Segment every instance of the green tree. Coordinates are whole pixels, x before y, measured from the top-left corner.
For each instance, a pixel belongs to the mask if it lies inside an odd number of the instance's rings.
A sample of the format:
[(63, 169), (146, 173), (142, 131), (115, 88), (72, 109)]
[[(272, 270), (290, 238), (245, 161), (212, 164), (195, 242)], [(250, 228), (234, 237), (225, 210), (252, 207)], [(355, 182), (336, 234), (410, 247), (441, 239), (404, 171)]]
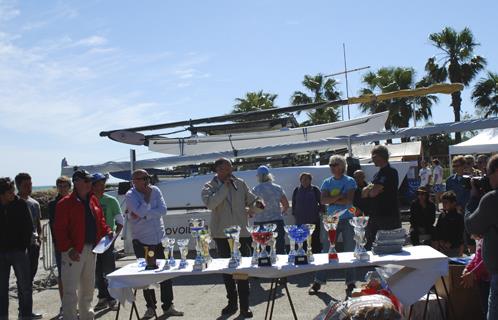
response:
[[(336, 100), (340, 98), (340, 93), (336, 88), (338, 83), (333, 79), (324, 77), (323, 74), (318, 74), (314, 76), (306, 75), (305, 76), (302, 82), (303, 86), (312, 94), (310, 95), (301, 91), (295, 91), (291, 98), (291, 104), (296, 105), (320, 102)], [(301, 124), (303, 126), (335, 122), (339, 120), (337, 109), (337, 107), (328, 107), (321, 109), (317, 109), (313, 111), (307, 112), (309, 119)]]
[[(440, 50), (440, 57), (437, 62), (436, 57), (429, 58), (426, 64), (425, 68), (431, 81), (436, 82), (444, 82), (448, 80), (451, 83), (461, 83), (466, 87), (485, 66), (486, 62), (485, 58), (477, 55), (473, 55), (475, 48), (479, 45), (475, 40), (470, 28), (465, 28), (460, 32), (455, 31), (452, 27), (447, 27), (438, 33), (433, 33), (429, 35), (429, 39), (435, 47)], [(461, 94), (459, 90), (452, 94), (452, 99), (451, 106), (453, 107), (455, 123), (461, 120)], [(455, 143), (461, 142), (461, 135), (458, 131), (455, 135)]]
[[(369, 103), (363, 103), (359, 105), (362, 112), (372, 114), (381, 112), (390, 111), (385, 126), (386, 130), (392, 130), (390, 129), (409, 127), (409, 121), (415, 116), (416, 120), (429, 119), (432, 115), (432, 105), (438, 101), (437, 97), (432, 95), (392, 99)], [(419, 82), (415, 84), (415, 73), (413, 68), (393, 67), (383, 67), (376, 72), (369, 72), (364, 75), (362, 81), (367, 87), (360, 90), (362, 95), (371, 94), (378, 94), (391, 92), (406, 89), (412, 89), (418, 87), (423, 87), (427, 85), (427, 79), (423, 79)], [(409, 138), (403, 138), (403, 141), (409, 141)]]
[(478, 81), (474, 87), (471, 97), (479, 111), (483, 114), (486, 119), (489, 115), (498, 116), (498, 74), (490, 72), (489, 71), (486, 78), (482, 78)]
[[(275, 94), (266, 93), (261, 90), (257, 92), (247, 92), (245, 98), (235, 98), (236, 103), (233, 107), (232, 113), (241, 113), (253, 111), (265, 110), (277, 108), (274, 104), (277, 95)], [(264, 118), (271, 119), (277, 116), (268, 116)], [(243, 119), (238, 121), (244, 121)]]

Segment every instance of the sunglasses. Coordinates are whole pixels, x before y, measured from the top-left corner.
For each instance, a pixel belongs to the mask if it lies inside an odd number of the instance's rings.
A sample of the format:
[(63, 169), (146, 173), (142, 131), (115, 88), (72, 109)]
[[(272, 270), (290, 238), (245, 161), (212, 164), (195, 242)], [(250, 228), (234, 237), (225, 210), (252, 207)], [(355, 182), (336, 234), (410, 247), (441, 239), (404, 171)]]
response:
[(141, 177), (139, 178), (135, 178), (131, 179), (134, 181), (138, 181), (143, 180), (144, 181), (148, 179), (147, 177)]
[(338, 163), (334, 163), (329, 165), (331, 166), (329, 167), (335, 167), (340, 165)]
[(89, 178), (77, 178), (79, 179), (75, 180), (75, 182), (80, 181), (82, 181), (86, 183), (90, 183), (92, 180)]

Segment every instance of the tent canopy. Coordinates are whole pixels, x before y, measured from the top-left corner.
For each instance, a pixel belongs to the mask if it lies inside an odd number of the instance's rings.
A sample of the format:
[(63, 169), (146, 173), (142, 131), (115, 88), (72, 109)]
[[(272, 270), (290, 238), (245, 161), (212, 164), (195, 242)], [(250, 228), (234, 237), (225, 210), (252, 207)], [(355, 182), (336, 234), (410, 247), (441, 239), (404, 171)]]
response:
[(449, 146), (449, 151), (450, 155), (459, 154), (468, 154), (487, 153), (498, 152), (498, 128), (493, 128), (484, 130), (479, 134), (475, 136), (470, 139), (460, 143), (456, 145)]

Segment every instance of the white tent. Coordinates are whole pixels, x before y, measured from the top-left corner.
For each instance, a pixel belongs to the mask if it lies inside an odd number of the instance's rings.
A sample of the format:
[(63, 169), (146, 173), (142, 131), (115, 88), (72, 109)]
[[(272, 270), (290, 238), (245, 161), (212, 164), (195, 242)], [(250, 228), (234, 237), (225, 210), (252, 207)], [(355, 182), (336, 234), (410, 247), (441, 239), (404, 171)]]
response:
[(498, 128), (493, 128), (484, 130), (479, 134), (468, 140), (460, 143), (456, 145), (449, 146), (449, 152), (450, 156), (457, 154), (470, 154), (487, 153), (491, 153), (498, 152)]
[[(399, 161), (404, 157), (411, 156), (421, 156), (421, 141), (414, 141), (412, 142), (407, 142), (395, 144), (391, 144), (387, 146), (389, 150), (389, 159)], [(371, 158), (371, 150), (376, 146), (373, 144), (367, 144), (365, 145), (352, 145), (352, 151), (353, 155), (361, 160), (365, 159), (370, 160)]]

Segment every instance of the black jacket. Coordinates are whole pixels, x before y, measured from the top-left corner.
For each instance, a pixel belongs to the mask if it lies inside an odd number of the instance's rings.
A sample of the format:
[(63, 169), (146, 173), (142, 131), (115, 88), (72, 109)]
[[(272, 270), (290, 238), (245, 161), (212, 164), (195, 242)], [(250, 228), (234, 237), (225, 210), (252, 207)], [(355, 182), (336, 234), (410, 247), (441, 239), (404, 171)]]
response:
[(412, 202), (410, 209), (410, 221), (411, 227), (416, 228), (422, 227), (429, 231), (432, 230), (435, 220), (436, 215), (435, 214), (436, 208), (434, 203), (428, 201), (426, 208), (423, 208), (420, 203), (417, 199)]
[(1, 252), (25, 250), (30, 246), (33, 232), (33, 225), (31, 215), (26, 202), (16, 196), (12, 202), (4, 206), (0, 204), (0, 250)]

